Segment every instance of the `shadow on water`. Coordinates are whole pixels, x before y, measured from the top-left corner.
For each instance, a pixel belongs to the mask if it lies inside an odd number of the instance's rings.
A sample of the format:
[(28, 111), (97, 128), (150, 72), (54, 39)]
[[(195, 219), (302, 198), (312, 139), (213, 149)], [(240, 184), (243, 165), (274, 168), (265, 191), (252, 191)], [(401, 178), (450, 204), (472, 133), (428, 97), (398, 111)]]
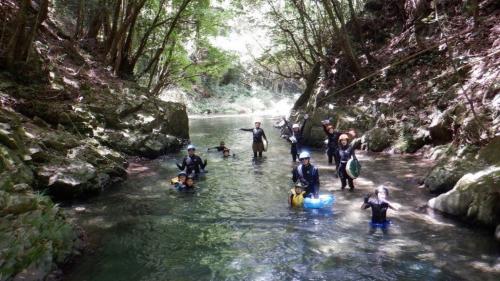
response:
[[(429, 163), (414, 157), (358, 154), (363, 166), (362, 178), (356, 180), (357, 189), (353, 192), (339, 191), (339, 180), (333, 177), (334, 169), (326, 164), (321, 151), (313, 151), (313, 160), (320, 168), (322, 192), (332, 192), (337, 199), (332, 211), (292, 210), (287, 207), (286, 196), (291, 187), (290, 172), (294, 165), (289, 154), (289, 146), (269, 125), (272, 121), (266, 120), (264, 128), (270, 141), (269, 150), (262, 159), (251, 160), (250, 141), (252, 134), (237, 130), (240, 126), (251, 126), (251, 119), (247, 117), (197, 119), (191, 121), (192, 139), (202, 157), (208, 159), (208, 174), (198, 182), (199, 190), (194, 194), (180, 194), (173, 190), (168, 180), (176, 174), (175, 160), (180, 160), (183, 154), (169, 155), (157, 160), (134, 163), (129, 169), (129, 181), (84, 205), (85, 211), (73, 214), (88, 232), (92, 251), (84, 255), (65, 276), (65, 280), (79, 281), (136, 280), (406, 280), (498, 280), (500, 269), (499, 246), (489, 235), (457, 224), (445, 218), (421, 211), (429, 197), (425, 191), (415, 185), (427, 170)], [(379, 184), (386, 184), (394, 201), (400, 204), (399, 210), (388, 213), (393, 222), (386, 234), (379, 230), (369, 235), (369, 211), (360, 211), (363, 195)], [(206, 148), (217, 144), (224, 139), (236, 157), (223, 159), (219, 153), (206, 153)], [(75, 213), (74, 209), (68, 209), (67, 213)]]

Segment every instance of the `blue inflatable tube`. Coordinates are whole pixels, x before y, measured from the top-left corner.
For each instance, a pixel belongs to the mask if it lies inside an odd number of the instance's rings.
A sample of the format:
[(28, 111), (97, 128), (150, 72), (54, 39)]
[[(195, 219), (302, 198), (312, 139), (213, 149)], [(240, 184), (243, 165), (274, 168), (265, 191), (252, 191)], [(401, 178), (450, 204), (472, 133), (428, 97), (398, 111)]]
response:
[(379, 228), (383, 229), (387, 228), (392, 224), (390, 220), (389, 220), (384, 221), (386, 222), (380, 223), (369, 222), (370, 227), (375, 228)]
[(332, 207), (333, 204), (335, 200), (334, 201), (334, 196), (329, 194), (322, 194), (324, 195), (319, 195), (319, 198), (310, 198), (308, 197), (304, 199), (304, 208), (309, 209), (319, 209), (328, 208)]

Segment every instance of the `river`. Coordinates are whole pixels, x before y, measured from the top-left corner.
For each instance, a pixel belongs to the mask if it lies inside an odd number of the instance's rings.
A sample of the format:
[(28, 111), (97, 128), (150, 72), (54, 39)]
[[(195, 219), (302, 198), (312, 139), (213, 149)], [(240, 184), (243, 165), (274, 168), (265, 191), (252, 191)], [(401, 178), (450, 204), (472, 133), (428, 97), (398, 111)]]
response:
[[(260, 161), (251, 161), (251, 133), (236, 130), (241, 127), (252, 127), (251, 117), (241, 117), (197, 118), (190, 121), (191, 138), (201, 156), (208, 159), (208, 174), (198, 183), (199, 191), (194, 194), (180, 194), (172, 189), (168, 179), (176, 175), (175, 158), (180, 161), (184, 152), (150, 161), (135, 161), (129, 168), (129, 180), (114, 189), (106, 191), (100, 196), (66, 208), (66, 212), (84, 228), (88, 237), (89, 249), (70, 267), (65, 270), (64, 279), (73, 281), (192, 280), (494, 280), (500, 280), (500, 248), (489, 232), (476, 230), (423, 208), (430, 195), (416, 184), (433, 163), (411, 156), (357, 153), (363, 167), (362, 177), (356, 180), (357, 189), (353, 192), (339, 190), (339, 183), (321, 151), (314, 151), (312, 162), (320, 167), (321, 193), (333, 192), (337, 200), (331, 212), (292, 210), (287, 206), (287, 193), (290, 189), (292, 164), (287, 141), (281, 139), (269, 119), (264, 119), (264, 128), (270, 141), (269, 150)], [(386, 234), (378, 231), (372, 235), (368, 233), (369, 210), (361, 210), (362, 198), (378, 184), (385, 184), (389, 187), (391, 200), (399, 204), (399, 210), (387, 212), (393, 223)], [(223, 139), (237, 157), (223, 160), (220, 154), (206, 151), (207, 147), (216, 145)]]

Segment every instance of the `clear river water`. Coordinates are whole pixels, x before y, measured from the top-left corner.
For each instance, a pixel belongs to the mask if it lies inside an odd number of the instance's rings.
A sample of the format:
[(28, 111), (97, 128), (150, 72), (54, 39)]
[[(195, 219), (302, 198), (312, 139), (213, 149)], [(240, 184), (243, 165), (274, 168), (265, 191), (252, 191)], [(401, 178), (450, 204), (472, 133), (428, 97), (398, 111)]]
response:
[[(313, 151), (313, 163), (320, 168), (321, 193), (333, 193), (337, 200), (332, 211), (315, 211), (293, 210), (287, 206), (287, 195), (291, 187), (291, 171), (294, 165), (291, 161), (289, 144), (279, 137), (278, 129), (272, 128), (270, 119), (264, 119), (264, 128), (270, 141), (269, 150), (260, 161), (251, 161), (251, 133), (239, 131), (239, 127), (252, 127), (251, 117), (194, 118), (190, 122), (191, 138), (201, 156), (208, 159), (207, 174), (197, 183), (199, 190), (194, 194), (182, 194), (173, 190), (168, 180), (178, 173), (174, 160), (181, 160), (184, 152), (151, 160), (134, 161), (129, 168), (129, 178), (125, 183), (83, 203), (75, 203), (65, 211), (86, 230), (89, 249), (65, 271), (64, 280), (78, 281), (231, 280), (500, 280), (500, 247), (489, 231), (477, 230), (427, 210), (424, 206), (430, 196), (425, 189), (418, 187), (418, 182), (428, 170), (431, 163), (418, 157), (357, 153), (363, 167), (361, 178), (354, 180), (357, 188), (354, 192), (340, 191), (339, 180), (333, 176), (333, 167), (326, 165), (326, 156), (319, 150)], [(397, 211), (387, 211), (393, 223), (386, 234), (380, 231), (370, 234), (368, 225), (370, 210), (360, 210), (364, 195), (380, 184), (386, 184), (390, 190), (390, 199), (400, 207)], [(226, 160), (217, 152), (206, 152), (206, 147), (215, 146), (223, 139), (237, 156)]]

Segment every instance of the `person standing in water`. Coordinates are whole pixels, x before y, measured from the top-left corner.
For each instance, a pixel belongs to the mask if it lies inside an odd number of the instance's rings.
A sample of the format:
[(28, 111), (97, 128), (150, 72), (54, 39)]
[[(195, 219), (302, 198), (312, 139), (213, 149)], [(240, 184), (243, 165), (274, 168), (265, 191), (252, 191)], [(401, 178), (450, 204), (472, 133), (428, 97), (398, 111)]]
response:
[(319, 176), (319, 172), (317, 168), (310, 163), (310, 156), (309, 152), (303, 152), (299, 155), (299, 159), (302, 163), (296, 167), (292, 171), (292, 178), (293, 182), (299, 181), (306, 186), (305, 193), (305, 197), (309, 197), (313, 196), (318, 199), (320, 185)]
[(384, 186), (380, 186), (375, 189), (374, 193), (374, 198), (371, 198), (372, 194), (365, 195), (364, 201), (361, 207), (363, 210), (366, 209), (371, 208), (372, 213), (371, 222), (372, 229), (371, 232), (375, 232), (374, 231), (376, 227), (380, 227), (384, 230), (390, 222), (386, 217), (387, 209), (391, 209), (396, 210), (387, 200), (388, 194), (388, 189)]
[(187, 146), (188, 155), (183, 158), (183, 160), (182, 164), (180, 164), (176, 163), (177, 167), (182, 171), (185, 170), (185, 171), (188, 176), (192, 176), (192, 175), (196, 176), (203, 172), (207, 164), (207, 160), (203, 161), (202, 160), (199, 156), (194, 153), (196, 149), (194, 145), (191, 144)]
[(264, 150), (264, 144), (263, 140), (267, 141), (268, 143), (267, 138), (264, 131), (261, 127), (261, 121), (257, 119), (257, 120), (254, 121), (255, 128), (248, 129), (242, 128), (239, 130), (251, 132), (253, 133), (253, 137), (252, 150), (253, 150), (254, 158), (257, 158), (257, 155), (262, 158), (262, 153)]
[(283, 117), (283, 119), (286, 125), (291, 133), (291, 135), (288, 139), (291, 143), (291, 153), (293, 162), (296, 162), (297, 158), (302, 151), (303, 143), (304, 139), (303, 137), (303, 133), (306, 122), (309, 117), (307, 113), (304, 116), (304, 120), (301, 126), (299, 124), (295, 124), (291, 125), (290, 122), (286, 121), (285, 117)]
[(341, 188), (343, 191), (348, 184), (351, 192), (355, 189), (353, 179), (348, 175), (346, 170), (348, 161), (352, 158), (356, 160), (355, 150), (354, 146), (349, 144), (349, 134), (342, 134), (339, 138), (339, 144), (337, 152), (339, 159), (339, 164), (338, 175), (341, 181)]

